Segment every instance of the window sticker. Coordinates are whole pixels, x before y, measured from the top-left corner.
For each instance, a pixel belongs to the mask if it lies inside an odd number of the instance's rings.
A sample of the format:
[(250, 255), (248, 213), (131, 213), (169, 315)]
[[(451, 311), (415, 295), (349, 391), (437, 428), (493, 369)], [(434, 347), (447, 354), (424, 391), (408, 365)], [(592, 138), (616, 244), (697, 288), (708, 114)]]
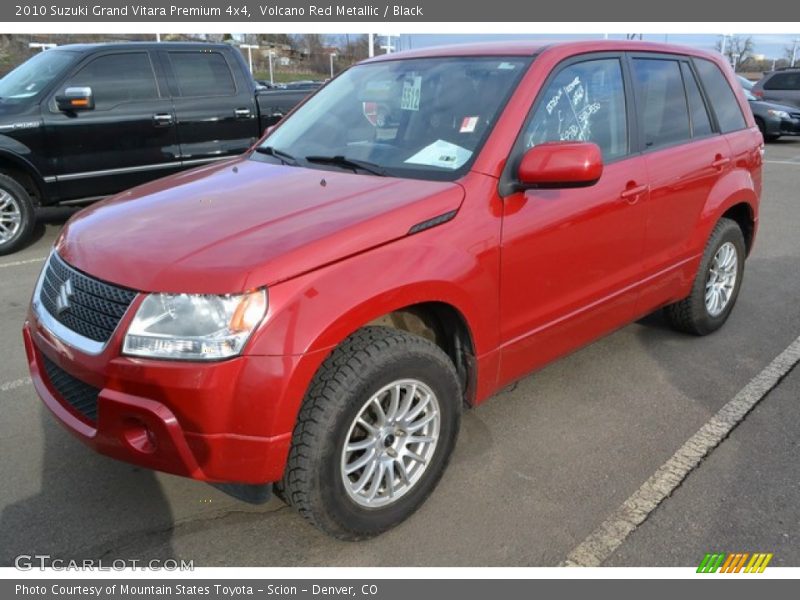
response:
[(479, 120), (479, 116), (472, 116), (468, 117), (464, 117), (462, 121), (460, 129), (460, 133), (471, 133), (475, 131), (477, 125)]
[(405, 163), (439, 167), (453, 170), (457, 169), (467, 162), (471, 156), (472, 152), (458, 145), (439, 139), (421, 150), (409, 158), (405, 160)]
[(404, 80), (404, 81), (400, 106), (401, 110), (419, 111), (421, 93), (422, 77), (417, 75), (412, 75)]
[[(545, 108), (547, 114), (557, 118), (557, 139), (564, 141), (584, 141), (592, 138), (591, 128), (593, 117), (601, 108), (600, 102), (590, 102), (586, 88), (580, 77), (576, 76), (566, 85), (557, 89), (546, 103)], [(526, 145), (531, 148), (534, 144), (537, 132), (532, 131)]]
[(501, 62), (497, 67), (498, 70), (514, 70), (517, 66), (513, 64), (508, 62)]

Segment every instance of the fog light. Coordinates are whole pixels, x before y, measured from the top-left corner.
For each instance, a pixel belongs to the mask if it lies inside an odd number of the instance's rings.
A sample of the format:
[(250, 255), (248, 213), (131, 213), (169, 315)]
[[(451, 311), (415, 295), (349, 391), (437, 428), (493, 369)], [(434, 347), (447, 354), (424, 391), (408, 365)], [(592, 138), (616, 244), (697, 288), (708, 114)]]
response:
[(157, 447), (156, 442), (155, 435), (146, 424), (138, 419), (130, 418), (125, 420), (125, 428), (123, 434), (124, 439), (133, 449), (146, 454), (151, 454), (155, 452)]

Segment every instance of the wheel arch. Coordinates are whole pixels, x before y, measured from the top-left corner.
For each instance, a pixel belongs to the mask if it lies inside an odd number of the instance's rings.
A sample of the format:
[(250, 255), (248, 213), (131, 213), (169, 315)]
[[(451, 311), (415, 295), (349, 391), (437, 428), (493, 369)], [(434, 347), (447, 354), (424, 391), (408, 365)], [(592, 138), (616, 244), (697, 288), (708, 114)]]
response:
[(43, 179), (36, 168), (28, 161), (23, 157), (4, 148), (0, 148), (0, 172), (13, 178), (19, 182), (29, 194), (35, 205), (41, 205), (46, 199), (45, 185)]
[(746, 241), (747, 253), (751, 251), (757, 230), (758, 220), (759, 192), (749, 172), (743, 169), (736, 169), (720, 179), (712, 190), (703, 210), (693, 246), (701, 253), (713, 229), (722, 217), (733, 219), (741, 228)]
[(720, 218), (727, 218), (735, 221), (741, 230), (745, 240), (745, 246), (748, 256), (751, 251), (755, 234), (755, 216), (752, 206), (746, 200), (732, 205), (722, 214)]
[(453, 305), (443, 301), (425, 301), (399, 308), (386, 313), (361, 326), (357, 330), (367, 326), (382, 326), (408, 332), (430, 340), (443, 350), (453, 362), (459, 377), (464, 393), (464, 402), (470, 407), (474, 402), (476, 392), (477, 370), (474, 344), (469, 324), (461, 311)]

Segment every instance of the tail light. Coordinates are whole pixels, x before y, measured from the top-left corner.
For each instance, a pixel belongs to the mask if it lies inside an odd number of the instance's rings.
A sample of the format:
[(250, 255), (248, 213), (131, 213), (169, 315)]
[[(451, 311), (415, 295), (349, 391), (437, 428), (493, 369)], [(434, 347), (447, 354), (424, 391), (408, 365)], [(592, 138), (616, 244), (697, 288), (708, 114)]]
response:
[(756, 97), (763, 100), (764, 96), (763, 90), (752, 90), (752, 94)]

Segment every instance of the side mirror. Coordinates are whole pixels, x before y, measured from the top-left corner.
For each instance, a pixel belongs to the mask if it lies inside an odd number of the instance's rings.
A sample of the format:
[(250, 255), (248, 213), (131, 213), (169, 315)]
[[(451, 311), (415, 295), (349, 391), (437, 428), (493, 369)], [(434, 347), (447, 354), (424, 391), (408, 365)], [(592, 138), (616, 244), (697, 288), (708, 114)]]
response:
[(541, 188), (562, 188), (591, 186), (599, 180), (603, 171), (602, 152), (596, 144), (588, 142), (546, 142), (531, 148), (524, 154), (518, 169), (518, 189)]
[(63, 94), (56, 96), (56, 101), (58, 109), (65, 112), (71, 112), (89, 110), (93, 110), (95, 106), (93, 95), (92, 88), (87, 86), (83, 87), (69, 87), (65, 89)]

